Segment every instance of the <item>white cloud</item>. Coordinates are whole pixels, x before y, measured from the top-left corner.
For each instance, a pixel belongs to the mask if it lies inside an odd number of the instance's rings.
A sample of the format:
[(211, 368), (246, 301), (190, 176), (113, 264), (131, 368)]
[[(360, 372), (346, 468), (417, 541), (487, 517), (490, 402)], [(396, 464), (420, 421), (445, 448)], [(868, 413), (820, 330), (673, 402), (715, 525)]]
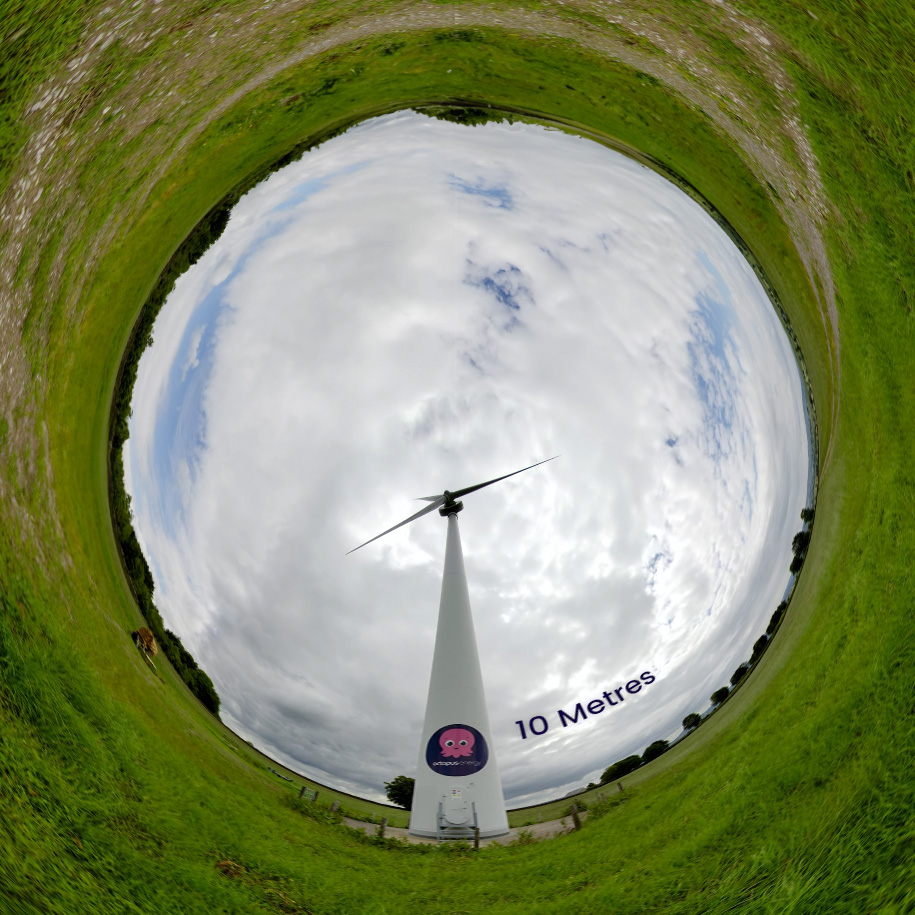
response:
[[(675, 728), (745, 657), (786, 588), (792, 540), (807, 493), (808, 453), (799, 378), (787, 340), (757, 280), (720, 228), (692, 201), (647, 168), (584, 139), (521, 124), (466, 128), (405, 112), (366, 122), (275, 175), (240, 201), (220, 242), (180, 282), (163, 310), (135, 390), (129, 464), (140, 535), (152, 555), (160, 610), (212, 676), (221, 695), (226, 723), (294, 767), (351, 790), (378, 794), (382, 781), (414, 767), (429, 674), (445, 531), (434, 513), (347, 557), (346, 551), (417, 510), (411, 498), (482, 481), (560, 452), (563, 458), (469, 497), (460, 524), (497, 751), (508, 797), (551, 795)], [(658, 676), (650, 688), (589, 721), (522, 742), (515, 722), (589, 700), (649, 669)]]

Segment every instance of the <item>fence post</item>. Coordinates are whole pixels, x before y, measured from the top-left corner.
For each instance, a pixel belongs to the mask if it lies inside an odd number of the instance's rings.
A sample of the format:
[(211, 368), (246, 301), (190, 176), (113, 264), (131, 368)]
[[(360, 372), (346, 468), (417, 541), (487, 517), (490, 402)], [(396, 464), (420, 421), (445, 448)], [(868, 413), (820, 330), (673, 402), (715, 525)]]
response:
[(387, 817), (382, 818), (382, 819), (377, 832), (378, 837), (384, 838), (386, 828), (388, 821)]
[(306, 786), (303, 785), (300, 791), (299, 796), (300, 800), (304, 795), (306, 790)]
[(319, 791), (316, 789), (313, 794), (312, 801), (314, 803), (316, 803), (318, 797)]
[(575, 830), (581, 829), (581, 823), (578, 810), (577, 803), (573, 801), (571, 808), (571, 814)]
[(479, 851), (480, 835), (480, 831), (479, 826), (474, 826), (473, 830), (474, 832), (474, 849)]

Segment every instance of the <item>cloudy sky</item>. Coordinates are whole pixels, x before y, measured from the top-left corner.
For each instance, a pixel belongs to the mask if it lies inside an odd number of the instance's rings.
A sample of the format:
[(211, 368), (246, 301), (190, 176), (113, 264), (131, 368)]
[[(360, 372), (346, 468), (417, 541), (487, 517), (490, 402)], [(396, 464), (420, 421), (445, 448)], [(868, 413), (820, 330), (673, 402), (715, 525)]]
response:
[[(421, 508), (414, 498), (472, 485), (560, 453), (559, 459), (468, 497), (459, 520), (496, 751), (510, 807), (558, 796), (597, 777), (610, 762), (678, 733), (683, 716), (709, 707), (708, 697), (747, 656), (788, 586), (791, 542), (807, 499), (809, 453), (800, 379), (788, 341), (753, 272), (711, 217), (653, 171), (593, 142), (530, 124), (462, 126), (402, 112), (365, 122), (272, 176), (238, 203), (222, 239), (178, 283), (160, 315), (136, 383), (126, 469), (138, 534), (153, 568), (160, 612), (215, 681), (225, 723), (276, 759), (329, 785), (376, 798), (393, 775), (414, 774), (429, 678), (445, 542), (445, 523), (435, 512), (348, 556), (347, 551)], [(656, 681), (602, 713), (563, 727), (558, 716), (650, 671)], [(542, 715), (549, 730), (523, 739), (518, 724)]]

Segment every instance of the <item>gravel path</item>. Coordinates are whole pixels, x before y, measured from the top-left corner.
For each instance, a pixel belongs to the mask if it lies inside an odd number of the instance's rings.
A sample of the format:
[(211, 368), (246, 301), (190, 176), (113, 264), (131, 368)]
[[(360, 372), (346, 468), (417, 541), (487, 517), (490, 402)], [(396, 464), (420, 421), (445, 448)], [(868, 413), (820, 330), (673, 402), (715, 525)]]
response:
[[(574, 830), (570, 817), (521, 827), (512, 827), (506, 835), (480, 840), (481, 847), (493, 844), (506, 845), (519, 842), (519, 837), (524, 836), (523, 842), (528, 835), (534, 840), (542, 840), (569, 833)], [(395, 838), (415, 844), (438, 844), (438, 839), (410, 835), (408, 829), (388, 826), (385, 830), (385, 838)], [(375, 824), (344, 817), (344, 823), (351, 828), (359, 830), (369, 835), (377, 835), (380, 827)], [(582, 813), (579, 818), (584, 822), (588, 813)]]

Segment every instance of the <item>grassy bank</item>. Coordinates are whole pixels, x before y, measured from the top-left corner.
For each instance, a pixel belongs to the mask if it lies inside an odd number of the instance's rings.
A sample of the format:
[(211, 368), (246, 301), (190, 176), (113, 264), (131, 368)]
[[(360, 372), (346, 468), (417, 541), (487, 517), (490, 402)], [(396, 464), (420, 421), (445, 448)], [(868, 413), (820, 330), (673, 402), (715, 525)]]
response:
[[(910, 22), (833, 4), (802, 9), (762, 2), (747, 6), (793, 84), (798, 123), (819, 159), (827, 210), (811, 221), (822, 228), (836, 293), (841, 349), (836, 353), (817, 291), (828, 278), (809, 279), (780, 212), (779, 168), (795, 168), (787, 153), (772, 166), (771, 190), (748, 166), (714, 112), (683, 94), (729, 80), (774, 119), (787, 103), (741, 30), (702, 3), (629, 8), (630, 21), (612, 22), (573, 4), (505, 4), (500, 25), (476, 4), (396, 7), (385, 3), (316, 3), (282, 14), (241, 3), (140, 9), (132, 20), (98, 17), (103, 4), (43, 10), (3, 78), (16, 92), (1, 102), (16, 156), (4, 158), (2, 237), (8, 297), (4, 334), (0, 588), (0, 907), (15, 912), (526, 912), (904, 912), (915, 903), (911, 833), (915, 804), (909, 761), (915, 745), (913, 639), (908, 597), (912, 560), (913, 445), (911, 267), (904, 242), (915, 219), (908, 133), (915, 105), (895, 88), (910, 69)], [(141, 621), (117, 557), (107, 505), (107, 420), (119, 363), (138, 310), (183, 237), (227, 191), (301, 142), (373, 113), (453, 98), (558, 116), (638, 148), (683, 176), (715, 204), (751, 247), (776, 287), (805, 354), (818, 409), (823, 469), (814, 538), (792, 605), (778, 636), (738, 694), (692, 737), (627, 779), (627, 791), (596, 810), (580, 833), (548, 842), (465, 854), (460, 848), (420, 853), (366, 841), (289, 801), (295, 794), (256, 753), (206, 713), (167, 664), (151, 672), (127, 637)], [(662, 12), (690, 42), (676, 92), (658, 76), (665, 61)], [(61, 89), (59, 109), (24, 113), (49, 90)], [(614, 62), (609, 43), (639, 57), (639, 67)], [(40, 161), (35, 138), (48, 130)]]

